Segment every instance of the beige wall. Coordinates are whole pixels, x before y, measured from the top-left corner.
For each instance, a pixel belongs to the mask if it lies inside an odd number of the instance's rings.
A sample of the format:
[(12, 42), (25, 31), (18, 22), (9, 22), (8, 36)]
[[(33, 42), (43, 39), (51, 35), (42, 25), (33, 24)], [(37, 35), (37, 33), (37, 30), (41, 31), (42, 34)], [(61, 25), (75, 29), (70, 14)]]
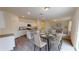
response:
[(14, 34), (16, 35), (18, 29), (18, 25), (19, 21), (18, 17), (10, 13), (4, 12), (5, 24), (5, 28), (0, 29), (0, 35), (13, 33)]
[(72, 22), (71, 19), (68, 23), (68, 34), (72, 33), (71, 32), (72, 24)]
[[(46, 28), (57, 23), (61, 23), (66, 27), (68, 28), (68, 24), (69, 20), (63, 20), (54, 22), (56, 21), (52, 21), (55, 19), (49, 20), (42, 19), (40, 20), (36, 19), (38, 20), (31, 19), (33, 20), (29, 19), (22, 19), (21, 17), (20, 22), (25, 24), (26, 25), (29, 23), (33, 25), (31, 26), (37, 26), (41, 28), (42, 30), (46, 30), (44, 29)], [(60, 20), (60, 19), (59, 18), (59, 20)]]
[(79, 42), (79, 7), (76, 11), (76, 12), (72, 20), (72, 26), (71, 39), (72, 43), (75, 49), (76, 48), (78, 51), (79, 47), (78, 49), (79, 44), (78, 46)]
[(34, 19), (27, 19), (19, 18), (20, 22), (23, 23), (27, 25), (28, 24), (32, 24), (32, 26), (36, 26), (36, 20)]

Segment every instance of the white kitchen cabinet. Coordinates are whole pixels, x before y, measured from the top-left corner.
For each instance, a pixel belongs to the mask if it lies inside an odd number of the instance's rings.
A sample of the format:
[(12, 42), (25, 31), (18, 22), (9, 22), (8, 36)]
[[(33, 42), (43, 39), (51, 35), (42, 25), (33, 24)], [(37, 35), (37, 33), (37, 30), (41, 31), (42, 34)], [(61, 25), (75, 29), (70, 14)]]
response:
[(0, 28), (5, 28), (5, 19), (4, 21), (5, 17), (4, 19), (4, 13), (0, 11)]

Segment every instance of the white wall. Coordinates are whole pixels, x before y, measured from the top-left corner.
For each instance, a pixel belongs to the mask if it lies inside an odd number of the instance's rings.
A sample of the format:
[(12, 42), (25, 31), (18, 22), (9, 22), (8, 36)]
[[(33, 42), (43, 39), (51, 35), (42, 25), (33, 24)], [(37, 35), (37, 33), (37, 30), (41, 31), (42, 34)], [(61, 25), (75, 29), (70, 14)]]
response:
[(5, 24), (5, 28), (0, 29), (0, 35), (8, 34), (12, 33), (15, 34), (16, 37), (17, 30), (18, 32), (19, 22), (19, 18), (15, 15), (10, 13), (4, 12)]
[(72, 43), (75, 49), (76, 48), (78, 51), (79, 47), (78, 49), (79, 37), (79, 7), (76, 11), (76, 12), (72, 20), (72, 26), (71, 39)]

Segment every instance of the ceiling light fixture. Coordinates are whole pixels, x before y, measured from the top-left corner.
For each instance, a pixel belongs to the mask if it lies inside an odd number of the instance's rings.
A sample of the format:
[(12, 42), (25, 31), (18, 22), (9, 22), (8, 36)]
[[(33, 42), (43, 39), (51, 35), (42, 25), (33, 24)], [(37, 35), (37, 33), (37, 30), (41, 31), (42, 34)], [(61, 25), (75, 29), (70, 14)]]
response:
[(24, 18), (26, 16), (21, 16)]
[(44, 7), (43, 10), (46, 11), (51, 7)]
[(55, 23), (57, 20), (54, 20)]

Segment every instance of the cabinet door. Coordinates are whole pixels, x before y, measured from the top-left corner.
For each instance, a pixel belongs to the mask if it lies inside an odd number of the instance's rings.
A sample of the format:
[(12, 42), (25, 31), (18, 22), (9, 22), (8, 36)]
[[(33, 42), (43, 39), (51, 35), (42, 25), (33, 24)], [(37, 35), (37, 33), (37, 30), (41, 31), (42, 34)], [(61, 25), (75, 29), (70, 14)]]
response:
[(3, 12), (0, 12), (0, 28), (5, 28), (5, 25), (4, 14)]

